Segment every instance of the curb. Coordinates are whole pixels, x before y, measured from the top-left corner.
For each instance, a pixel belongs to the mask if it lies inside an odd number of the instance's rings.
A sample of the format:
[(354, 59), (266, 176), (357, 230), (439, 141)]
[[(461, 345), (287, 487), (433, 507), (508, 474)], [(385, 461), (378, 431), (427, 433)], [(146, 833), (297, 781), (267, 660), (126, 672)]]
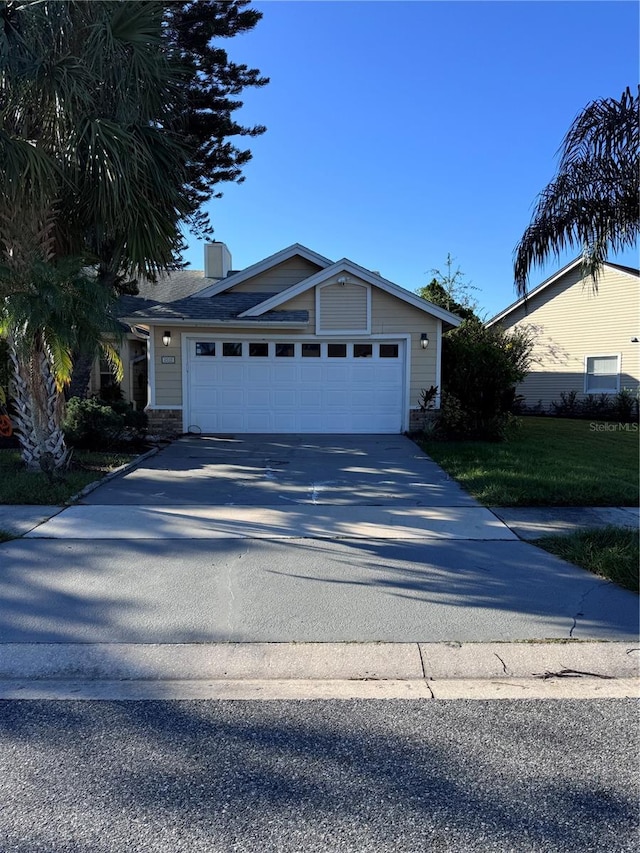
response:
[(75, 503), (85, 496), (92, 492), (102, 484), (116, 477), (127, 473), (135, 468), (143, 461), (159, 452), (160, 447), (154, 447), (143, 454), (111, 471), (100, 479), (90, 483), (77, 493), (73, 495), (65, 502), (65, 507)]
[(640, 648), (629, 643), (568, 641), (557, 643), (301, 643), (146, 644), (0, 644), (0, 698), (5, 699), (281, 699), (552, 699), (632, 698), (640, 695), (638, 668)]

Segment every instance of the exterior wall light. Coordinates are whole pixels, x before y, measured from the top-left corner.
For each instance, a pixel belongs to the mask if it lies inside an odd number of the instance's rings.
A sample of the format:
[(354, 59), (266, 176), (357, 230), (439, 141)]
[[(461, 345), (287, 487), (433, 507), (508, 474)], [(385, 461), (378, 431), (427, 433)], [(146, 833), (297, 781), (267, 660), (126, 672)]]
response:
[(420, 340), (420, 345), (423, 350), (427, 350), (429, 343), (429, 339), (427, 333), (421, 333)]
[(169, 346), (171, 342), (171, 333), (169, 330), (165, 331), (164, 332), (162, 338), (162, 342), (165, 347)]

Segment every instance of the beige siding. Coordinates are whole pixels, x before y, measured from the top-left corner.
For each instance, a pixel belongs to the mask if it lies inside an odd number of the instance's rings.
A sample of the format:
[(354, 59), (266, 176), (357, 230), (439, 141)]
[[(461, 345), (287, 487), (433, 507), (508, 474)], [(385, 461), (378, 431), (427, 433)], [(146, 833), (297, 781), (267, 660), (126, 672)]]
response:
[(318, 272), (321, 268), (299, 256), (295, 256), (267, 271), (253, 277), (232, 288), (230, 292), (256, 292), (273, 293), (280, 292)]
[(324, 331), (338, 331), (342, 330), (364, 332), (368, 329), (368, 289), (365, 285), (361, 285), (353, 282), (348, 282), (343, 285), (336, 283), (317, 288), (319, 295), (319, 307), (318, 328)]
[(595, 292), (590, 282), (581, 280), (579, 267), (528, 300), (526, 310), (522, 305), (501, 322), (505, 328), (529, 327), (537, 337), (531, 372), (517, 390), (525, 397), (527, 405), (534, 406), (539, 402), (548, 409), (553, 401), (560, 401), (560, 393), (573, 390), (584, 397), (584, 364), (586, 356), (620, 355), (620, 386), (637, 390), (640, 376), (640, 345), (630, 340), (639, 336), (638, 278), (611, 267), (605, 267)]
[(313, 334), (316, 328), (315, 307), (315, 296), (313, 290), (308, 290), (301, 294), (276, 307), (274, 311), (308, 311), (308, 323), (307, 328), (298, 334)]
[[(435, 318), (385, 292), (374, 287), (372, 291), (372, 336), (383, 334), (411, 334), (411, 369), (409, 407), (415, 408), (418, 404), (421, 391), (436, 383), (437, 328), (440, 322)], [(423, 332), (428, 334), (429, 346), (427, 350), (423, 350), (420, 345), (420, 337)]]
[[(169, 406), (182, 405), (182, 384), (181, 331), (174, 326), (171, 330), (172, 333), (170, 347), (163, 346), (162, 339), (164, 327), (155, 327), (150, 330), (154, 340), (154, 362), (156, 391), (155, 404), (161, 406)], [(174, 364), (161, 364), (161, 356), (172, 356), (176, 359)], [(170, 328), (170, 323), (165, 327)]]

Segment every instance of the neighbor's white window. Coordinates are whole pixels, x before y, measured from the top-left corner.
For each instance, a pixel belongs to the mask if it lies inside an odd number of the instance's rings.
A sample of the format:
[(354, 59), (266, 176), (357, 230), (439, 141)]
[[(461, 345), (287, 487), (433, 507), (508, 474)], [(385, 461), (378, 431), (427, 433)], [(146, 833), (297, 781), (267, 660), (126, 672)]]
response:
[(587, 356), (585, 359), (585, 393), (615, 393), (619, 391), (620, 371), (620, 359), (619, 355), (600, 355), (598, 356)]

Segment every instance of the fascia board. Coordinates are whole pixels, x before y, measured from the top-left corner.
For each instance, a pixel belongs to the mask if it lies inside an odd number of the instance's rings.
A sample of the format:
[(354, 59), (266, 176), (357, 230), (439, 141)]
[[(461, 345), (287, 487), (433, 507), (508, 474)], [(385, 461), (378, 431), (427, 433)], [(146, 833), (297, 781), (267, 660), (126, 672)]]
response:
[[(230, 320), (209, 320), (182, 318), (136, 318), (137, 324), (152, 327), (188, 326), (196, 328), (214, 328), (237, 327), (262, 329), (260, 328), (306, 329), (309, 325), (309, 321), (276, 321), (270, 320), (242, 322), (242, 318)], [(130, 322), (130, 318), (123, 318), (123, 322)]]
[(278, 294), (242, 313), (239, 317), (257, 317), (269, 310), (322, 283), (331, 277), (341, 272), (347, 272), (421, 310), (454, 326), (458, 326), (463, 321), (460, 317), (415, 295), (395, 284), (345, 258), (343, 258), (332, 265)]
[(297, 255), (324, 268), (334, 263), (329, 259), (300, 244), (296, 243), (214, 284), (209, 285), (191, 296), (201, 298), (215, 296), (243, 282), (256, 275), (260, 274)]

